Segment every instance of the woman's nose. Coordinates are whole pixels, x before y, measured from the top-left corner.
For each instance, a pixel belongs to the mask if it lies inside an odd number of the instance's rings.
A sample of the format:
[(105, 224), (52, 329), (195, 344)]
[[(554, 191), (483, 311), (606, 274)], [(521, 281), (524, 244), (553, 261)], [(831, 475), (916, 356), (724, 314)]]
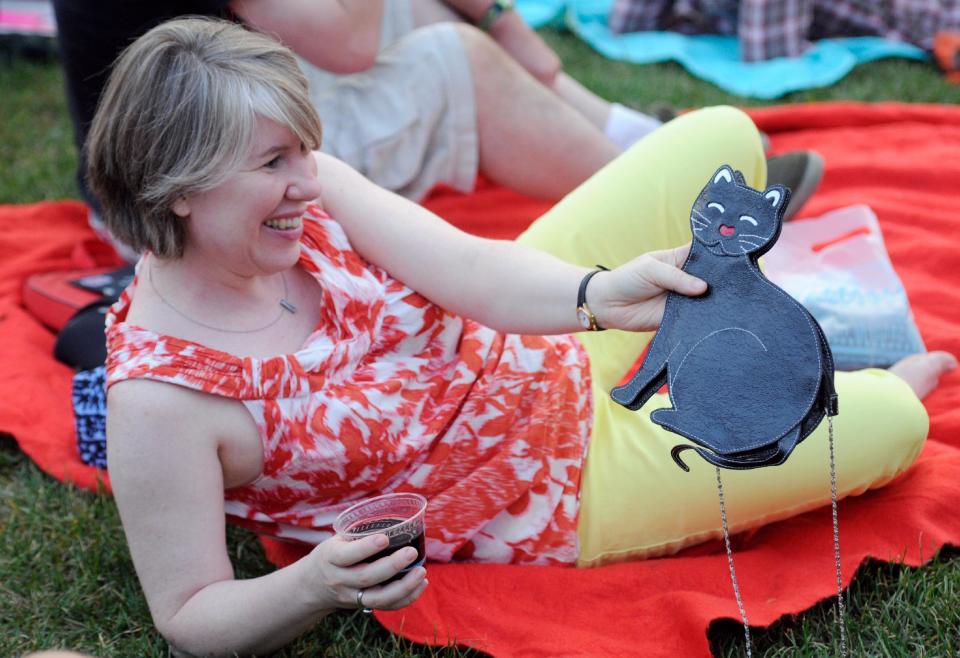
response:
[(316, 172), (316, 166), (313, 159), (313, 155), (309, 154), (307, 161), (297, 170), (295, 177), (291, 181), (287, 189), (287, 197), (293, 200), (311, 200), (317, 198), (321, 192), (320, 184)]

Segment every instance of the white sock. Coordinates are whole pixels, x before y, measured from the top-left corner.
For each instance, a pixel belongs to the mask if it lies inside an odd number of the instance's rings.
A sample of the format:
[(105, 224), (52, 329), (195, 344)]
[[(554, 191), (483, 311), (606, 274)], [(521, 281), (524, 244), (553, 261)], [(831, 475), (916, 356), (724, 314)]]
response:
[(644, 114), (618, 103), (611, 103), (610, 110), (604, 131), (607, 137), (622, 149), (625, 150), (637, 141), (662, 125), (660, 121), (653, 117)]

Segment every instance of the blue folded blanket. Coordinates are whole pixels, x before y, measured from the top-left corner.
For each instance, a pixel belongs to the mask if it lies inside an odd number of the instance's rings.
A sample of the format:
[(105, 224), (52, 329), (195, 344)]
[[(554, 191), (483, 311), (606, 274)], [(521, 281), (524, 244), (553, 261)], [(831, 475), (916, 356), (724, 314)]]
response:
[(858, 64), (886, 57), (900, 57), (917, 60), (928, 59), (926, 52), (914, 45), (873, 37), (857, 37), (820, 40), (800, 58), (779, 58), (762, 62), (747, 63), (740, 61), (739, 45), (735, 37), (707, 35), (690, 36), (667, 32), (645, 32), (616, 35), (607, 28), (607, 18), (614, 0), (517, 0), (518, 11), (533, 27), (565, 26), (607, 58), (643, 64), (671, 60), (677, 61), (691, 74), (715, 84), (726, 91), (743, 96), (764, 99), (777, 98), (789, 92), (831, 85), (840, 79)]

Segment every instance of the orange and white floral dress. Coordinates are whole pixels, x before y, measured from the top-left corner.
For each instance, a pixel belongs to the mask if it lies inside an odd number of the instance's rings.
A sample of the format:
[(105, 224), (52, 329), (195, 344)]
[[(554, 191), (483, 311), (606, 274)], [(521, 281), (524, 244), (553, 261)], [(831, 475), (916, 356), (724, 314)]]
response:
[(592, 421), (589, 366), (585, 351), (573, 337), (505, 335), (440, 308), (354, 253), (341, 227), (318, 207), (311, 207), (306, 218), (299, 265), (314, 276), (324, 292), (320, 325), (297, 352), (268, 358), (241, 358), (185, 340), (158, 334), (124, 322), (138, 281), (130, 286), (108, 315), (108, 385), (135, 377), (156, 380), (242, 401), (255, 420), (263, 442), (264, 471), (253, 483), (225, 491), (226, 512), (234, 519), (274, 536), (316, 543), (332, 535), (331, 524), (338, 513), (359, 499), (394, 491), (419, 492), (427, 497), (427, 555), (434, 560), (466, 559), (501, 563), (552, 564), (576, 562), (578, 551), (576, 532), (581, 470)]

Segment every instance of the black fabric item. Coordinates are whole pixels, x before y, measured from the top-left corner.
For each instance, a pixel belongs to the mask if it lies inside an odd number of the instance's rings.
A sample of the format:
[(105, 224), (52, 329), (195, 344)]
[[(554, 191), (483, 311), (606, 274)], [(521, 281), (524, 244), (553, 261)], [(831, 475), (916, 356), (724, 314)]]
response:
[(79, 370), (90, 370), (105, 363), (106, 353), (105, 318), (110, 306), (116, 301), (116, 297), (111, 298), (105, 297), (80, 308), (70, 319), (57, 336), (54, 348), (54, 357), (66, 365)]
[(87, 186), (85, 176), (85, 155), (82, 148), (100, 96), (114, 62), (122, 51), (138, 37), (166, 20), (187, 14), (198, 15), (225, 16), (228, 0), (173, 0), (166, 2), (142, 2), (135, 0), (54, 0), (53, 4), (57, 25), (57, 38), (64, 75), (69, 109), (73, 123), (75, 141), (80, 157), (77, 179), (85, 200), (99, 212), (99, 206)]
[(664, 383), (668, 384), (672, 408), (656, 409), (650, 416), (655, 423), (696, 443), (675, 446), (671, 454), (681, 468), (689, 470), (679, 456), (685, 449), (693, 449), (711, 464), (728, 469), (746, 469), (783, 463), (797, 445), (817, 427), (824, 416), (837, 414), (833, 359), (822, 331), (809, 311), (762, 275), (757, 259), (774, 245), (780, 233), (783, 213), (791, 196), (787, 189), (777, 184), (762, 192), (747, 187), (740, 173), (724, 165), (713, 175), (693, 205), (691, 217), (692, 246), (683, 270), (708, 282), (708, 292), (696, 298), (672, 293), (668, 296), (662, 323), (638, 372), (624, 385), (612, 389), (613, 400), (637, 411)]
[(88, 370), (81, 370), (74, 375), (72, 386), (72, 398), (75, 421), (78, 453), (81, 461), (88, 465), (103, 469), (107, 468), (105, 427), (106, 419), (106, 373), (104, 365)]

